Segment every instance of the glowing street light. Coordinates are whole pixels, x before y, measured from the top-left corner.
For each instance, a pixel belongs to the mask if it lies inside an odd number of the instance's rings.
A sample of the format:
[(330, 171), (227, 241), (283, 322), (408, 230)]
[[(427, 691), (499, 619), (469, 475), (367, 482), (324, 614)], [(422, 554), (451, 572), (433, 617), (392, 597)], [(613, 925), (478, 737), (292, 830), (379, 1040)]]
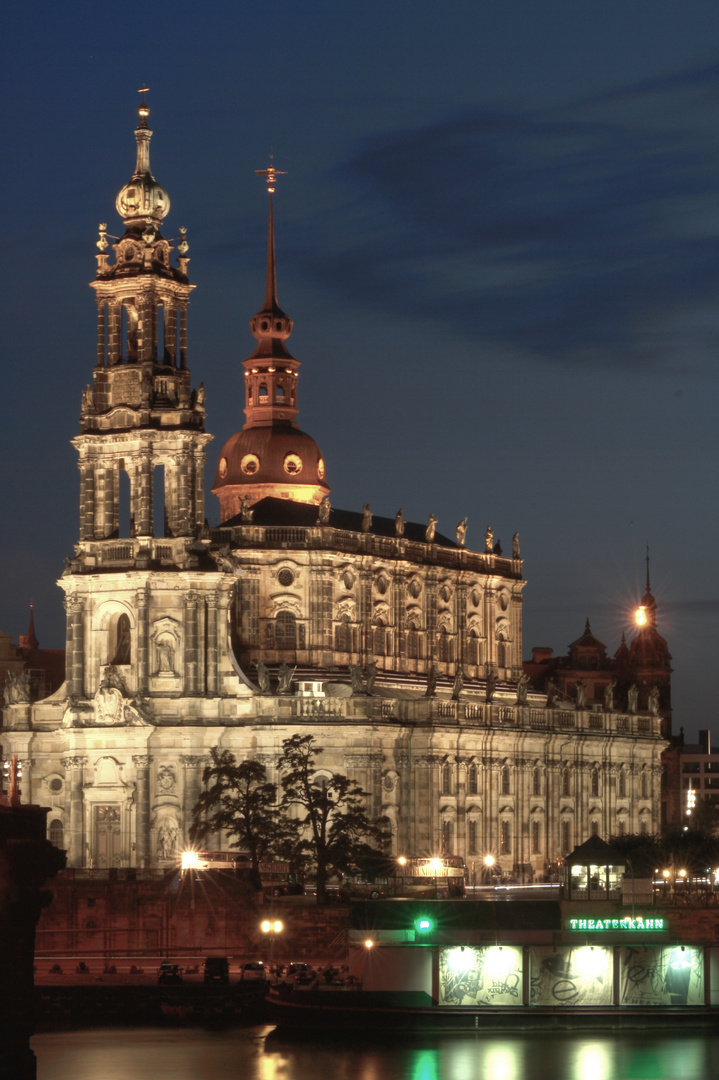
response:
[(281, 934), (284, 928), (282, 921), (277, 919), (266, 919), (261, 922), (260, 927), (262, 933), (269, 936), (270, 944), (270, 966), (272, 967), (273, 963), (274, 947), (275, 939), (277, 935)]

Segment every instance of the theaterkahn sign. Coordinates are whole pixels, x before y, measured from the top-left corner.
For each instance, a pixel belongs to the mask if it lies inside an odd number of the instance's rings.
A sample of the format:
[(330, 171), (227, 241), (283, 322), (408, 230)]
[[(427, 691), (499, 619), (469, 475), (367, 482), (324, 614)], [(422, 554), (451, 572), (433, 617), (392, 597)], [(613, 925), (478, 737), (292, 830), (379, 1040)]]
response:
[(572, 931), (596, 931), (659, 932), (669, 930), (667, 919), (654, 917), (633, 916), (621, 918), (572, 918), (568, 920), (568, 928)]

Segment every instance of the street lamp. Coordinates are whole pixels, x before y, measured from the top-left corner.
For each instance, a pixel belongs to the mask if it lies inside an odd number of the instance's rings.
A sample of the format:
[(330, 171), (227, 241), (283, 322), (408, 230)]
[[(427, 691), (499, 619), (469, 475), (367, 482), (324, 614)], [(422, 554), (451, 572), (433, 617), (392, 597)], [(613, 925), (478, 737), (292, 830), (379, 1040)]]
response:
[(283, 924), (281, 920), (273, 919), (262, 920), (260, 928), (262, 933), (269, 936), (270, 946), (270, 966), (272, 969), (273, 963), (275, 937), (283, 932)]
[(491, 880), (491, 873), (496, 861), (494, 856), (491, 854), (486, 854), (483, 859), (483, 864), (485, 868), (486, 883), (489, 884)]

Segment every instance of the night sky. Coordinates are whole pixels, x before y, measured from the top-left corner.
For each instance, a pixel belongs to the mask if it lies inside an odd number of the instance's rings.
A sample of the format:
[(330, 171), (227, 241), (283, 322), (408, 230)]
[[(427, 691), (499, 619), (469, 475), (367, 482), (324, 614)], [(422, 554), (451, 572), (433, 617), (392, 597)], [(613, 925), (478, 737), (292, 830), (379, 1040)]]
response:
[(316, 438), (325, 456), (333, 506), (424, 520), (433, 512), (447, 536), (468, 515), (467, 546), (480, 548), (488, 524), (507, 551), (517, 530), (525, 563), (524, 656), (539, 644), (563, 654), (590, 618), (592, 629), (613, 654), (644, 586), (648, 543), (659, 627), (673, 654), (674, 725), (692, 738), (705, 726), (719, 739), (717, 538), (719, 282), (719, 7), (714, 0), (497, 0), (246, 2), (104, 4), (32, 0), (0, 16), (4, 146), (2, 296), (3, 408), (0, 628), (14, 637), (26, 630), (31, 598), (41, 646), (64, 646), (64, 613), (56, 581), (77, 537), (78, 475), (74, 448), (81, 394), (95, 362), (94, 254), (99, 221), (120, 234), (114, 196), (134, 171), (138, 87), (148, 82), (153, 171), (173, 203), (162, 233), (172, 239), (187, 226), (193, 294), (189, 325), (189, 357), (195, 385), (205, 381), (209, 432), (207, 517), (218, 523), (218, 503), (208, 491), (222, 443), (244, 422), (241, 361), (254, 349), (247, 322), (263, 302), (267, 196), (254, 170), (267, 167), (270, 150), (281, 176), (275, 203), (279, 302), (296, 323), (289, 347), (300, 362), (300, 426)]

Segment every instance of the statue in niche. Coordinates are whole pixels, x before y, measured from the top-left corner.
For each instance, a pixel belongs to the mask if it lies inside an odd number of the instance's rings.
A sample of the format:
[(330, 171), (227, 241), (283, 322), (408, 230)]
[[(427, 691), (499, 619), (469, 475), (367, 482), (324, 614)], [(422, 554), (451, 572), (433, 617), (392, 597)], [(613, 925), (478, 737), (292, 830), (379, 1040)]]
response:
[(465, 542), (468, 518), (466, 517), (456, 525), (456, 541), (458, 546), (462, 548), (465, 546)]
[(405, 530), (405, 522), (403, 516), (403, 511), (400, 507), (395, 516), (395, 532), (397, 537), (403, 537)]
[(362, 675), (362, 670), (360, 664), (350, 664), (349, 667), (353, 694), (365, 694), (365, 688)]
[(248, 524), (252, 522), (254, 510), (251, 508), (248, 495), (244, 495), (241, 501), (240, 512), (242, 524)]
[(578, 680), (576, 687), (576, 709), (582, 709), (586, 708), (586, 696), (587, 684), (585, 680)]
[(259, 689), (261, 694), (268, 694), (270, 691), (270, 677), (268, 668), (264, 662), (255, 663), (255, 664)]
[(278, 695), (290, 694), (292, 680), (296, 668), (290, 669), (288, 664), (283, 661), (278, 670), (278, 682), (277, 691)]
[(320, 503), (319, 508), (317, 523), (323, 525), (328, 524), (330, 518), (331, 504), (328, 496), (324, 496)]
[(604, 707), (605, 711), (612, 711), (614, 707), (614, 690), (616, 686), (616, 680), (612, 680), (604, 687)]
[(463, 688), (463, 677), (462, 672), (458, 667), (455, 676), (452, 693), (452, 700), (459, 701)]
[(485, 553), (492, 553), (493, 545), (493, 529), (490, 525), (485, 532)]
[(493, 670), (488, 673), (486, 680), (486, 684), (485, 699), (486, 703), (491, 703), (495, 694), (498, 683), (498, 674)]
[(4, 689), (4, 702), (6, 706), (16, 704), (30, 703), (30, 675), (27, 669), (15, 672), (11, 671), (7, 671)]
[(437, 519), (432, 513), (430, 513), (427, 526), (425, 532), (425, 541), (429, 543), (433, 542), (435, 538)]
[(363, 513), (361, 529), (363, 533), (367, 533), (370, 531), (372, 523), (372, 515), (369, 504), (364, 504), (363, 509)]
[(176, 855), (178, 832), (178, 827), (173, 819), (166, 819), (160, 826), (158, 830), (157, 843), (157, 855), (159, 859), (170, 859)]
[(524, 672), (518, 680), (516, 702), (519, 705), (526, 705), (528, 696), (529, 678)]
[(653, 717), (658, 715), (660, 696), (660, 692), (658, 686), (654, 684), (648, 696), (648, 710)]
[(174, 641), (168, 637), (163, 637), (156, 640), (157, 666), (156, 674), (175, 674), (175, 648)]
[(436, 666), (433, 662), (427, 671), (427, 675), (425, 696), (430, 698), (435, 696), (438, 677), (438, 671)]
[(637, 712), (638, 702), (638, 688), (634, 682), (628, 689), (627, 696), (628, 709), (629, 713), (634, 714)]
[(377, 675), (377, 663), (373, 660), (368, 663), (367, 668), (366, 693), (369, 695), (373, 694)]

